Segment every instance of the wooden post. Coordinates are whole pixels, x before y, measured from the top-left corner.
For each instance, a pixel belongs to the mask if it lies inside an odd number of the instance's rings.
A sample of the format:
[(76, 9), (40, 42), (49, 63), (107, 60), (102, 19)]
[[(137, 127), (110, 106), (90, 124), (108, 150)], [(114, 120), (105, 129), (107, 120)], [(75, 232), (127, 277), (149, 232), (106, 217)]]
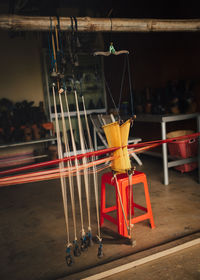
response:
[[(121, 18), (112, 18), (112, 23), (110, 18), (99, 18), (81, 17), (77, 17), (78, 32), (110, 32), (112, 27), (112, 32), (188, 32), (196, 32), (200, 31), (200, 19), (175, 19), (171, 20), (167, 19), (143, 19)], [(49, 31), (50, 27), (50, 17), (29, 16), (7, 15), (0, 15), (0, 29), (4, 30), (25, 31)], [(60, 17), (60, 29), (63, 31), (71, 31), (71, 17)]]

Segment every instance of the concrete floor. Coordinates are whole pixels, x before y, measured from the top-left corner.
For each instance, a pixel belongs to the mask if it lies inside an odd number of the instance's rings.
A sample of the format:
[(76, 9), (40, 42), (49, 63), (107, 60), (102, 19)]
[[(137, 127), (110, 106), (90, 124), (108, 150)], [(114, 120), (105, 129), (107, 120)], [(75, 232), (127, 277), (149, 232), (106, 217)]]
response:
[(153, 261), (147, 263), (142, 265), (113, 275), (103, 279), (112, 280), (119, 280), (124, 279), (128, 280), (135, 279), (144, 280), (142, 279), (149, 280), (155, 279), (170, 280), (192, 280), (196, 279), (196, 280), (200, 279), (200, 245), (196, 245), (179, 252), (173, 254), (169, 256)]
[[(168, 187), (163, 185), (162, 161), (160, 159), (142, 156), (143, 166), (136, 169), (146, 173), (148, 181), (152, 208), (156, 227), (153, 231), (146, 220), (134, 226), (134, 238), (136, 241), (136, 246), (132, 247), (125, 239), (117, 237), (114, 238), (104, 231), (102, 234), (103, 240), (103, 250), (104, 256), (100, 260), (97, 256), (98, 245), (96, 244), (78, 257), (74, 258), (74, 264), (69, 268), (65, 262), (65, 253), (66, 235), (60, 184), (59, 180), (27, 184), (3, 188), (0, 191), (0, 248), (1, 252), (0, 261), (0, 279), (30, 280), (33, 279), (79, 279), (90, 275), (108, 267), (114, 262), (124, 263), (128, 257), (136, 257), (143, 252), (143, 254), (172, 242), (178, 242), (184, 237), (197, 235), (200, 231), (200, 186), (197, 182), (197, 171), (182, 174), (175, 170), (170, 169), (169, 173), (170, 179), (170, 183)], [(144, 195), (142, 185), (138, 185), (134, 187), (134, 196), (139, 204), (144, 202)], [(93, 198), (91, 206), (93, 236), (97, 231), (96, 220), (95, 203)], [(78, 233), (80, 233), (80, 217), (78, 199), (76, 199)], [(85, 229), (87, 229), (87, 214), (85, 200), (83, 198)], [(111, 187), (108, 196), (111, 203), (115, 200)], [(117, 230), (108, 222), (104, 224), (107, 229)], [(70, 231), (72, 242), (73, 234), (72, 219), (70, 219)], [(71, 218), (71, 206), (68, 214)], [(99, 181), (102, 175), (99, 174)], [(93, 193), (91, 190), (91, 196), (93, 197)]]

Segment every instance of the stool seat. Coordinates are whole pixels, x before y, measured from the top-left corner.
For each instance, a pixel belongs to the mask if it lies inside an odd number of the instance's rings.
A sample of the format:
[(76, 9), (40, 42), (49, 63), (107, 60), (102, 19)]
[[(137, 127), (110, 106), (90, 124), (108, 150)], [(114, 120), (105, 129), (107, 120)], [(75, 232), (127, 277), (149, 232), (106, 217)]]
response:
[[(147, 181), (146, 175), (142, 172), (136, 170), (131, 177), (131, 185), (137, 184), (139, 183), (143, 183), (146, 202), (146, 207), (145, 207), (134, 202), (132, 191), (132, 187), (130, 190), (129, 179), (128, 174), (124, 173), (116, 175), (117, 183), (112, 172), (108, 172), (103, 174), (101, 180), (101, 200), (100, 221), (100, 226), (102, 226), (104, 222), (104, 219), (106, 219), (118, 226), (118, 233), (123, 236), (130, 237), (130, 233), (126, 225), (132, 225), (144, 220), (149, 219), (151, 226), (151, 228), (155, 228), (155, 226), (152, 212), (150, 199)], [(116, 204), (110, 207), (106, 207), (106, 184), (115, 187)], [(139, 216), (134, 217), (134, 208), (137, 208), (141, 210), (146, 213)], [(113, 218), (109, 213), (117, 210), (117, 218)], [(118, 184), (120, 194), (123, 207), (123, 210), (122, 208), (119, 197), (117, 188), (117, 184)], [(131, 204), (129, 195), (131, 191)], [(131, 210), (130, 212), (129, 205), (131, 205)], [(125, 221), (124, 217), (125, 215), (126, 221)], [(131, 211), (131, 218), (130, 216)]]

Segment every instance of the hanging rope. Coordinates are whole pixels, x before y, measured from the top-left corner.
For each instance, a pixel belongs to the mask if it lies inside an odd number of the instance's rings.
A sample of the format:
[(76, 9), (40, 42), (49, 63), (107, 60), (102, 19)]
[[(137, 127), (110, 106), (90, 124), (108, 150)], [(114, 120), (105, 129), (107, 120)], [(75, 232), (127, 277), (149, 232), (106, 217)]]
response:
[(117, 107), (113, 97), (110, 89), (106, 80), (105, 78), (106, 89), (107, 88), (109, 94), (114, 106), (118, 116), (119, 120), (121, 119), (118, 108)]
[(126, 64), (127, 64), (128, 71), (128, 75), (129, 87), (131, 98), (131, 112), (133, 116), (133, 97), (131, 80), (130, 69), (129, 61), (128, 57), (129, 51), (126, 50), (116, 51), (113, 44), (112, 39), (112, 19), (110, 16), (110, 24), (111, 28), (110, 37), (110, 44), (109, 49), (107, 52), (99, 51), (93, 53), (94, 56), (98, 56), (99, 55), (103, 56), (116, 55), (126, 54), (126, 57), (125, 57), (123, 70), (121, 82), (120, 91), (119, 95), (118, 108), (117, 107), (113, 97), (110, 89), (107, 82), (106, 81), (105, 76), (104, 78), (107, 89), (110, 96), (113, 104), (118, 115), (120, 122), (120, 108), (122, 95), (124, 80), (125, 76)]
[(50, 32), (48, 34), (48, 38), (49, 54), (51, 64), (50, 71), (51, 72), (52, 72), (55, 66), (55, 60), (52, 47), (52, 20), (50, 16)]
[(122, 94), (123, 88), (125, 76), (126, 66), (126, 58), (124, 61), (124, 65), (123, 70), (121, 83), (120, 90), (119, 99), (118, 106), (118, 110), (120, 113), (120, 109)]
[[(121, 121), (120, 110), (121, 103), (123, 90), (124, 83), (125, 79), (126, 69), (127, 67), (128, 74), (129, 88), (131, 100), (131, 113), (133, 116), (133, 97), (131, 79), (130, 68), (128, 56), (129, 52), (120, 51), (119, 55), (120, 54), (126, 54), (124, 61), (122, 76), (121, 80), (120, 89), (119, 95), (118, 106), (117, 106), (113, 96), (111, 90), (105, 77), (104, 75), (104, 79), (107, 91), (108, 92), (115, 109), (116, 112), (118, 116), (119, 121)], [(95, 52), (94, 55), (105, 55), (105, 53), (103, 52)], [(110, 51), (106, 53), (112, 54), (112, 52)], [(115, 52), (116, 54), (116, 51)]]
[(126, 56), (127, 60), (128, 70), (129, 86), (131, 101), (131, 112), (132, 116), (134, 115), (133, 98), (132, 83), (131, 78), (130, 67), (130, 63), (129, 58), (130, 57)]
[(115, 102), (111, 91), (106, 80), (107, 79), (103, 79), (105, 80), (106, 87), (108, 91), (110, 97), (117, 113), (118, 115), (119, 121), (121, 120), (120, 113), (120, 109), (122, 97), (123, 89), (125, 78), (126, 69), (127, 67), (128, 74), (129, 92), (130, 97), (131, 101), (131, 113), (132, 117), (134, 115), (133, 102), (133, 97), (132, 84), (131, 80), (130, 65), (129, 58), (127, 54), (125, 57), (123, 69), (121, 82), (120, 87), (119, 99), (118, 103), (118, 107), (117, 107)]

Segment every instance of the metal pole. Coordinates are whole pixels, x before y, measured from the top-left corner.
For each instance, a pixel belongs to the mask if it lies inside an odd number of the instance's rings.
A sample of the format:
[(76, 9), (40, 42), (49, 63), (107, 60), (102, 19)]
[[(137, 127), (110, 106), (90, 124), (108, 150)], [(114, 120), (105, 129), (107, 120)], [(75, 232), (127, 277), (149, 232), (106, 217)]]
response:
[[(164, 178), (164, 185), (168, 185), (169, 184), (168, 171), (168, 163), (167, 148), (167, 144), (165, 143), (163, 144), (162, 145), (162, 150), (163, 158), (163, 162)], [(161, 122), (161, 128), (162, 140), (165, 140), (166, 138), (166, 122)]]

